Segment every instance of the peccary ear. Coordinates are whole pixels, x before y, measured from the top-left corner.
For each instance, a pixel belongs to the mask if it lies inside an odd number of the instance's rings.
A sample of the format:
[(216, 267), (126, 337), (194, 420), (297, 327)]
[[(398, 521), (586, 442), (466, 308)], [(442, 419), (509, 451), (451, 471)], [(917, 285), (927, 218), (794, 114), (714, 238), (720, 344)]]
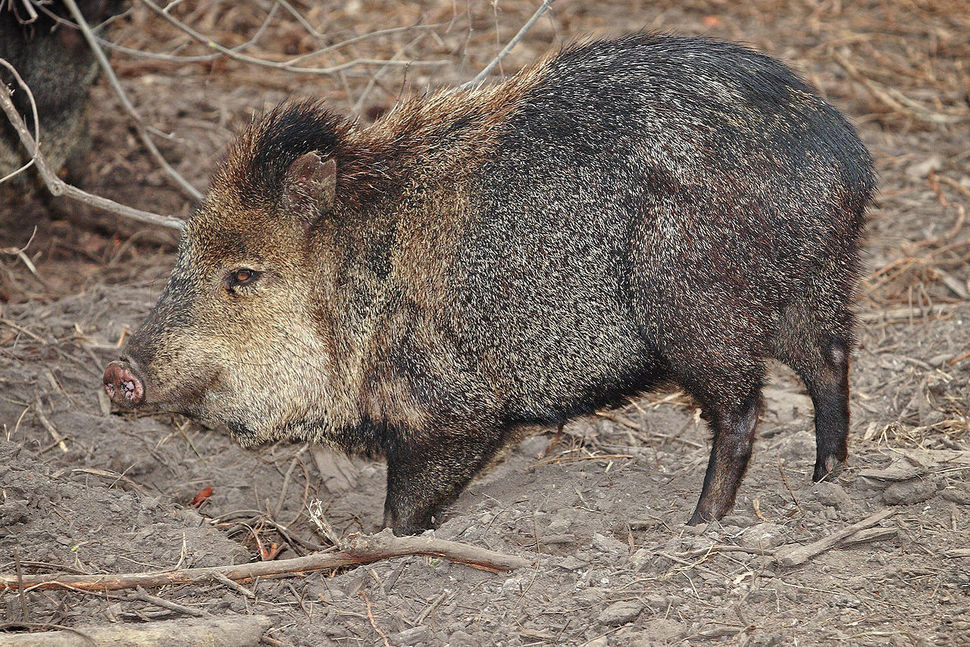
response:
[(294, 160), (287, 171), (283, 197), (286, 208), (295, 213), (301, 213), (309, 206), (315, 206), (317, 215), (325, 213), (332, 209), (336, 187), (336, 161), (332, 158), (323, 161), (317, 151), (310, 151)]

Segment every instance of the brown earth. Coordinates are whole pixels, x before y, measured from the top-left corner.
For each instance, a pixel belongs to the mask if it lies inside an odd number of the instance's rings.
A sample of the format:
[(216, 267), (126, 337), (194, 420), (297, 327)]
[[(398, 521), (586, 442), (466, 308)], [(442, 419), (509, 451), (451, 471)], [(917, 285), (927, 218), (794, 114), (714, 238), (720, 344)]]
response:
[[(793, 373), (774, 366), (754, 457), (733, 515), (702, 528), (684, 526), (700, 490), (710, 440), (693, 404), (678, 393), (651, 394), (622, 409), (570, 422), (560, 439), (549, 429), (518, 444), (451, 507), (436, 535), (533, 559), (537, 565), (502, 576), (435, 559), (413, 556), (340, 571), (250, 582), (255, 599), (219, 584), (164, 587), (148, 592), (207, 615), (268, 614), (274, 623), (263, 642), (274, 645), (831, 645), (970, 645), (970, 226), (964, 222), (970, 200), (970, 13), (964, 1), (587, 2), (559, 0), (501, 64), (508, 74), (561, 42), (586, 34), (615, 34), (643, 27), (741, 40), (793, 64), (856, 124), (878, 163), (881, 191), (872, 215), (865, 282), (859, 298), (860, 344), (854, 354), (850, 467), (831, 483), (811, 484), (814, 445), (811, 404)], [(0, 569), (4, 573), (121, 573), (258, 561), (260, 546), (280, 545), (279, 559), (301, 555), (329, 544), (308, 519), (306, 503), (318, 499), (339, 535), (379, 530), (384, 490), (384, 466), (283, 443), (246, 452), (221, 435), (177, 416), (112, 415), (100, 390), (101, 369), (151, 306), (171, 267), (174, 236), (64, 202), (37, 199), (0, 205)], [(524, 1), (395, 3), (356, 1), (279, 4), (260, 39), (242, 51), (254, 57), (282, 60), (377, 29), (408, 27), (327, 51), (300, 64), (326, 67), (357, 59), (410, 59), (435, 65), (351, 67), (339, 74), (307, 75), (225, 60), (194, 62), (151, 59), (114, 51), (112, 63), (166, 158), (189, 180), (202, 188), (229, 139), (252, 115), (289, 95), (316, 95), (368, 122), (403, 95), (470, 79), (516, 33), (538, 4)], [(102, 81), (92, 90), (92, 149), (85, 188), (143, 209), (184, 216), (193, 208), (141, 147), (113, 91)], [(131, 591), (92, 593), (0, 590), (5, 627), (129, 623), (184, 616)], [(179, 3), (173, 14), (228, 47), (243, 44), (255, 34), (271, 4), (203, 1)], [(138, 3), (112, 26), (111, 41), (134, 49), (187, 56), (210, 54)], [(774, 552), (824, 539), (886, 507), (892, 515), (796, 567), (780, 564)], [(213, 493), (197, 510), (190, 501), (208, 485)], [(285, 6), (296, 8), (321, 37), (304, 28)]]

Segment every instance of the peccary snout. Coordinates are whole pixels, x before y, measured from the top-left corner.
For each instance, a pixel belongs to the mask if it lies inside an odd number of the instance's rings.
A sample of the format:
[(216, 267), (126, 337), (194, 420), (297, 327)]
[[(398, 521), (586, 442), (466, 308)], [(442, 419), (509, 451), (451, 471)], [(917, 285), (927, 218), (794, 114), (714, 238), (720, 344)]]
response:
[(103, 378), (103, 384), (106, 392), (114, 404), (128, 407), (139, 406), (144, 400), (145, 391), (143, 382), (138, 376), (128, 360), (122, 360), (111, 362), (106, 368)]

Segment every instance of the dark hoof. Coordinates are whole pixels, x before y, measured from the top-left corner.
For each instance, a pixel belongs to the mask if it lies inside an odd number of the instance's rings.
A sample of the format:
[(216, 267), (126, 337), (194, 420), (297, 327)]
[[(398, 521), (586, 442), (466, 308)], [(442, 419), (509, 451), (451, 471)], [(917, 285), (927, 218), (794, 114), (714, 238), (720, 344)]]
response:
[(693, 526), (702, 525), (714, 520), (714, 516), (709, 513), (702, 513), (699, 507), (697, 508), (686, 525), (689, 526)]
[(842, 472), (845, 466), (845, 461), (841, 461), (834, 456), (830, 456), (823, 461), (818, 461), (815, 466), (812, 479), (815, 483), (823, 480), (832, 480)]

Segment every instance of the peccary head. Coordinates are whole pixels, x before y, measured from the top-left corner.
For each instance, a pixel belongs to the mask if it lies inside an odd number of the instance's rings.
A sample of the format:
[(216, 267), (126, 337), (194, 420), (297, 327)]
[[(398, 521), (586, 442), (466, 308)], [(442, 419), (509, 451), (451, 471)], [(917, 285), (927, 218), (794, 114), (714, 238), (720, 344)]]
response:
[(108, 365), (103, 382), (113, 401), (124, 406), (154, 405), (211, 422), (224, 422), (240, 443), (247, 446), (283, 437), (302, 437), (307, 429), (325, 427), (334, 397), (330, 376), (334, 348), (327, 345), (325, 313), (328, 286), (333, 280), (325, 248), (317, 243), (322, 224), (334, 207), (337, 173), (335, 149), (341, 123), (314, 104), (308, 103), (278, 109), (248, 130), (230, 151), (203, 206), (191, 217), (180, 241), (176, 265), (158, 303), (128, 341), (120, 360)]

